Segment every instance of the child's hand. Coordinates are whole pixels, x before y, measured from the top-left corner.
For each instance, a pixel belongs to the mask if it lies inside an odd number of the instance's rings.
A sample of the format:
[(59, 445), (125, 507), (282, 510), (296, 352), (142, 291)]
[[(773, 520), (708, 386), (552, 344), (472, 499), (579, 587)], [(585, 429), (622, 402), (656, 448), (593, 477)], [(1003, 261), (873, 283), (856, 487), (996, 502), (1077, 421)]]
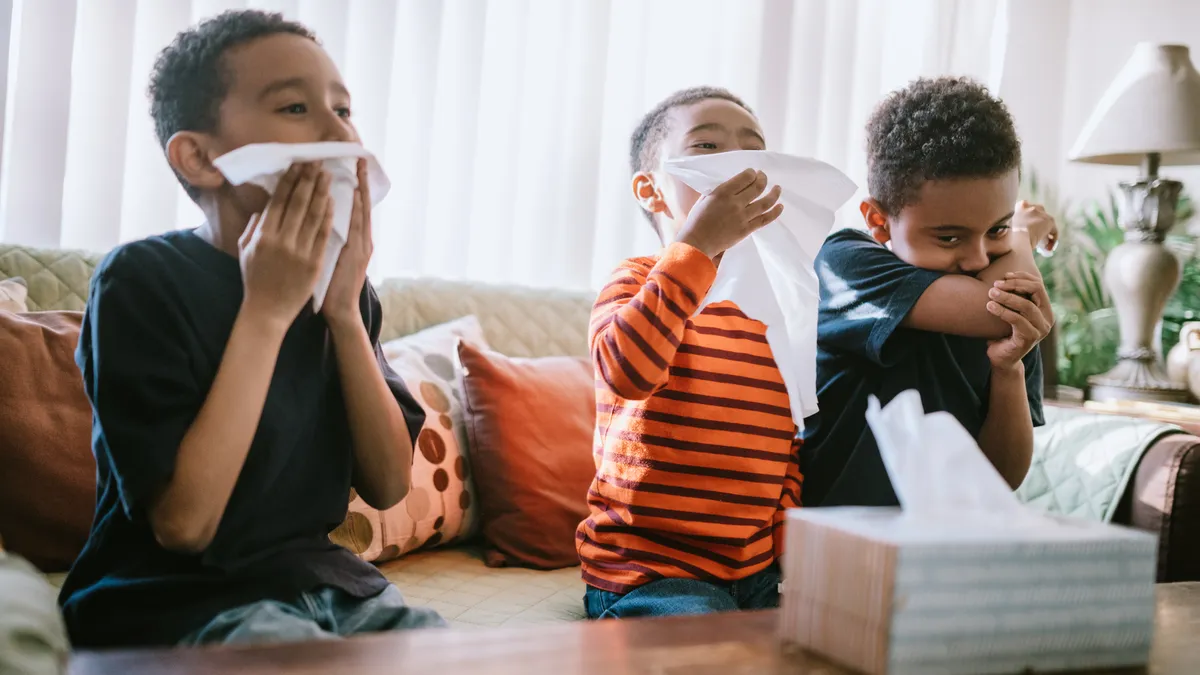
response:
[(1009, 323), (1013, 329), (1010, 337), (990, 342), (987, 353), (993, 369), (1008, 369), (1017, 366), (1026, 354), (1048, 335), (1054, 323), (1053, 311), (1043, 283), (1036, 275), (1023, 272), (1008, 273), (1005, 280), (996, 282), (989, 293), (988, 311)]
[(711, 258), (715, 258), (755, 231), (777, 219), (782, 212), (783, 206), (777, 203), (782, 190), (778, 185), (761, 198), (768, 182), (766, 175), (760, 171), (747, 169), (719, 186), (712, 192), (696, 202), (679, 234), (679, 241), (692, 246)]
[(1035, 248), (1041, 247), (1048, 251), (1053, 251), (1058, 240), (1058, 231), (1056, 222), (1045, 210), (1042, 205), (1035, 205), (1023, 200), (1017, 203), (1013, 218), (1012, 227), (1015, 232), (1024, 232), (1028, 234), (1031, 244)]
[(315, 164), (293, 165), (281, 179), (264, 213), (254, 216), (239, 240), (240, 260), (244, 289), (243, 307), (250, 309), (258, 316), (287, 328), (311, 297), (332, 225), (332, 201), (329, 194), (330, 177)]
[(340, 322), (359, 326), (363, 325), (360, 304), (360, 295), (365, 284), (367, 267), (373, 252), (370, 197), (366, 160), (360, 159), (358, 163), (358, 188), (354, 193), (354, 202), (351, 214), (347, 241), (339, 256), (321, 311), (332, 326)]

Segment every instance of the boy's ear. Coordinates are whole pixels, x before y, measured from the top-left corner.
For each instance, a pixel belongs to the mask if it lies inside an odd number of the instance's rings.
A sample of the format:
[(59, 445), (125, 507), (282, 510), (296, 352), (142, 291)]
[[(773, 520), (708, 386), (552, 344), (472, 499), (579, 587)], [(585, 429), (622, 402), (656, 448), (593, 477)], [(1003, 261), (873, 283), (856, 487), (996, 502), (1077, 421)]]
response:
[(879, 244), (886, 244), (890, 239), (890, 233), (888, 217), (876, 200), (870, 198), (863, 201), (860, 206), (860, 211), (871, 235)]
[(212, 190), (220, 188), (225, 182), (225, 178), (213, 164), (210, 157), (209, 139), (201, 133), (188, 131), (181, 131), (172, 136), (167, 143), (166, 150), (167, 159), (173, 170), (190, 185), (197, 188)]
[(661, 191), (656, 184), (652, 175), (647, 172), (638, 172), (632, 178), (632, 188), (635, 199), (644, 210), (651, 214), (668, 213), (668, 207)]

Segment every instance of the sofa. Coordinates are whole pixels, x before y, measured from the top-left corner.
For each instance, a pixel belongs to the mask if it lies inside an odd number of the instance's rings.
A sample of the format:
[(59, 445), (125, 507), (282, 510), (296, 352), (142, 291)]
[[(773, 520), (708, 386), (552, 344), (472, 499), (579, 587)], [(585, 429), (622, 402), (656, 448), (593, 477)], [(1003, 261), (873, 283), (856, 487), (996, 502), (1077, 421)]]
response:
[[(493, 350), (514, 357), (585, 356), (591, 293), (537, 290), (425, 279), (389, 279), (377, 284), (384, 312), (383, 342), (466, 316), (476, 316)], [(577, 567), (546, 571), (515, 567), (487, 567), (478, 540), (467, 540), (451, 545), (420, 550), (381, 564), (379, 569), (402, 590), (412, 603), (434, 607), (456, 625), (489, 626), (581, 620), (583, 588)], [(1159, 536), (1159, 582), (1200, 580), (1200, 440), (1200, 426), (1153, 438), (1136, 459), (1136, 466), (1112, 514), (1112, 521), (1145, 530)], [(88, 280), (101, 256), (93, 253), (0, 246), (0, 280), (21, 276), (28, 289), (27, 303), (29, 311), (82, 310), (85, 300)], [(60, 583), (63, 570), (45, 570), (50, 581)]]

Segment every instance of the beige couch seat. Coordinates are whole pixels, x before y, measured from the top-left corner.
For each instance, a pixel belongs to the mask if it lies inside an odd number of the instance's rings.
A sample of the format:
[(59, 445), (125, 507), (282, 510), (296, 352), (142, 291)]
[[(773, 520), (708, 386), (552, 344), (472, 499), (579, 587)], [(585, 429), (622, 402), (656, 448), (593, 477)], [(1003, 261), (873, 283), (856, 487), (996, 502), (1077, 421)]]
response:
[(520, 568), (488, 568), (483, 564), (481, 549), (468, 545), (423, 552), (419, 551), (380, 566), (381, 572), (400, 589), (411, 604), (432, 607), (453, 624), (464, 626), (493, 626), (555, 623), (585, 619), (583, 599), (585, 589), (578, 567), (549, 571), (542, 571)]

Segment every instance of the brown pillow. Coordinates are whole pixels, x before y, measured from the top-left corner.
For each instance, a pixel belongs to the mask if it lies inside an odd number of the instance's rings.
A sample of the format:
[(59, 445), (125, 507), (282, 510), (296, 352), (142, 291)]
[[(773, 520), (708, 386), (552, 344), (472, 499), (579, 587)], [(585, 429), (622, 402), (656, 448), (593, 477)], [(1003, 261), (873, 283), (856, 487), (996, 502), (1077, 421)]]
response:
[(73, 354), (79, 338), (82, 313), (65, 311), (18, 314), (0, 312), (0, 505), (0, 531), (8, 551), (21, 555), (46, 573), (68, 570), (88, 537), (95, 506), (95, 465), (90, 446), (91, 410)]
[(533, 359), (511, 358), (460, 342), (458, 350), (463, 372), (464, 414), (486, 548), (486, 563), (494, 568), (509, 565), (553, 569), (580, 564), (575, 546), (575, 530), (588, 513), (587, 492), (596, 470), (591, 448), (595, 422), (594, 381), (588, 360), (561, 356)]

